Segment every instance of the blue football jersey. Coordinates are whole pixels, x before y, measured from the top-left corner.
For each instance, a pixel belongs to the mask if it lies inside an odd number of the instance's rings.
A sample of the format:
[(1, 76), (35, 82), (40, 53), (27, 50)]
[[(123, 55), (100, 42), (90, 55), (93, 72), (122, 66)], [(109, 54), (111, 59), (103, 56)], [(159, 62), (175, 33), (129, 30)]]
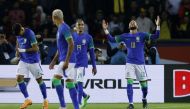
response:
[[(57, 43), (57, 47), (59, 55), (59, 62), (61, 61), (65, 61), (68, 49), (68, 44), (67, 40), (71, 38), (73, 38), (70, 31), (70, 27), (65, 23), (62, 23), (58, 28), (57, 35), (56, 33)], [(73, 52), (70, 58), (69, 62), (74, 63), (75, 63), (75, 53)]]
[(156, 30), (156, 34), (154, 35), (148, 33), (142, 32), (138, 32), (134, 34), (126, 33), (125, 33), (121, 35), (116, 36), (115, 38), (116, 42), (123, 42), (121, 41), (125, 42), (127, 49), (128, 53), (126, 58), (126, 62), (128, 63), (135, 64), (145, 64), (144, 53), (144, 45), (146, 40), (153, 39), (157, 39), (159, 37), (159, 33), (161, 32), (157, 31)]
[(75, 67), (88, 67), (88, 57), (87, 53), (89, 49), (94, 48), (94, 44), (93, 41), (92, 36), (87, 33), (85, 33), (79, 34), (75, 32), (76, 33), (73, 33), (75, 44), (76, 59), (76, 63)]
[[(23, 49), (27, 49), (32, 48), (33, 43), (34, 44), (37, 44), (37, 41), (34, 33), (31, 29), (25, 28), (25, 31), (23, 35), (21, 36), (17, 36), (17, 40), (19, 47), (19, 48)], [(38, 63), (40, 60), (40, 56), (39, 52), (24, 52), (20, 53), (20, 60), (27, 63)]]

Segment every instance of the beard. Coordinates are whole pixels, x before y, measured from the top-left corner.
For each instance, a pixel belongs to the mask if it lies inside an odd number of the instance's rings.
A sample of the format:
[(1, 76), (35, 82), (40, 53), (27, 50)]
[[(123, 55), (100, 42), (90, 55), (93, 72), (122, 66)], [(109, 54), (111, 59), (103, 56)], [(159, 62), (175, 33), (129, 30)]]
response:
[(80, 30), (79, 29), (78, 34), (82, 34), (83, 32), (84, 31)]
[(136, 30), (138, 28), (136, 27), (129, 27), (130, 30)]

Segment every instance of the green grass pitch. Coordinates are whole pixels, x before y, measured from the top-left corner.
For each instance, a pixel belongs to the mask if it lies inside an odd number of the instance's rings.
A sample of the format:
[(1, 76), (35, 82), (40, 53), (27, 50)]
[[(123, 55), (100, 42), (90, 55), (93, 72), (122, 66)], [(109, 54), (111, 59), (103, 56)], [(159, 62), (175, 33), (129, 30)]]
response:
[[(149, 109), (190, 109), (190, 103), (162, 103), (160, 104), (149, 104)], [(88, 104), (86, 108), (84, 109), (126, 109), (127, 105), (128, 104), (124, 104), (125, 103), (121, 104)], [(19, 109), (20, 104), (0, 104), (0, 109)], [(26, 109), (41, 109), (41, 104), (34, 104), (29, 107)], [(59, 105), (57, 104), (50, 104), (49, 107), (49, 109), (58, 109)], [(135, 109), (142, 109), (142, 104), (138, 103), (140, 104), (133, 104), (135, 105)], [(72, 105), (70, 104), (68, 104), (67, 107), (67, 109), (73, 109)]]

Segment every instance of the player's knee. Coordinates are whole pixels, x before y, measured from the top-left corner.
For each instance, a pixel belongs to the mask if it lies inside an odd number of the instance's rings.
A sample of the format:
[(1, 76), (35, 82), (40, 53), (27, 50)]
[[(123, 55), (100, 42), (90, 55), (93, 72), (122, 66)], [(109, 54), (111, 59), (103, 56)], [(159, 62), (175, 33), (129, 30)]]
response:
[(39, 83), (37, 84), (42, 84), (43, 82), (43, 81), (42, 77), (39, 78), (35, 80)]
[(76, 84), (77, 83), (79, 85), (83, 84), (83, 81), (81, 80), (77, 80)]
[(22, 82), (23, 80), (24, 82), (24, 76), (20, 75), (18, 75), (17, 78), (16, 78), (18, 83)]
[(74, 80), (72, 79), (66, 79), (66, 82), (74, 82)]
[(53, 85), (56, 86), (61, 85), (61, 79), (55, 78), (53, 78), (52, 81)]
[(131, 84), (132, 85), (134, 81), (134, 80), (129, 78), (128, 80), (127, 78), (127, 84)]
[(66, 82), (66, 87), (69, 89), (75, 88), (75, 86), (74, 82)]
[(148, 86), (147, 81), (141, 81), (140, 83), (142, 88), (146, 88)]
[(61, 81), (62, 77), (61, 75), (60, 75), (54, 75), (54, 78), (60, 79)]

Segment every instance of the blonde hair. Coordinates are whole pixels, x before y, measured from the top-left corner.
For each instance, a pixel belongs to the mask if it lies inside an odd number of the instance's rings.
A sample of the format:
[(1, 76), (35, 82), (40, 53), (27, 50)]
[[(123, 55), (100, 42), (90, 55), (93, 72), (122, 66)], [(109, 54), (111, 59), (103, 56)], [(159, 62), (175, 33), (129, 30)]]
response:
[(57, 18), (63, 20), (63, 16), (64, 18), (63, 13), (60, 9), (56, 9), (52, 12), (52, 16)]

